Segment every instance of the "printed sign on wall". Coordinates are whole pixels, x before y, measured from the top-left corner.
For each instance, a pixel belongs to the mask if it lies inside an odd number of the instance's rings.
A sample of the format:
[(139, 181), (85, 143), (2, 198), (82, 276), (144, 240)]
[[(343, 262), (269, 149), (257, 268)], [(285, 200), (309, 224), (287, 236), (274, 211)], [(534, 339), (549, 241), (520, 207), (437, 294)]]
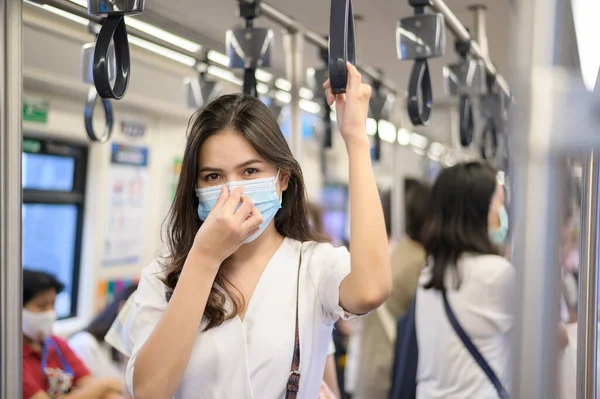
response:
[(106, 306), (112, 302), (116, 294), (120, 293), (124, 289), (128, 287), (133, 284), (138, 284), (139, 280), (138, 278), (127, 278), (123, 279), (109, 280), (99, 281), (97, 287), (96, 308), (96, 313), (98, 313)]
[(145, 221), (147, 210), (147, 199), (148, 178), (147, 174), (148, 148), (130, 146), (113, 143), (112, 148), (110, 169), (108, 175), (107, 198), (107, 208), (102, 256), (102, 264), (106, 266), (129, 264), (137, 263), (143, 255), (145, 236)]

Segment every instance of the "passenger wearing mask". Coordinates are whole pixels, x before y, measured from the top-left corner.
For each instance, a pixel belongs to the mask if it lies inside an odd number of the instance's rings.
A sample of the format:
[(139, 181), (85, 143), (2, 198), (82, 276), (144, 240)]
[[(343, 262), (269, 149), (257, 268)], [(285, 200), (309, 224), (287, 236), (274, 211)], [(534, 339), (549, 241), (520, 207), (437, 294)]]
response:
[(356, 378), (356, 383), (353, 399), (387, 399), (390, 394), (391, 385), (390, 376), (392, 371), (397, 320), (401, 316), (406, 313), (417, 287), (418, 280), (426, 261), (425, 251), (420, 241), (422, 227), (429, 211), (428, 204), (430, 189), (426, 184), (414, 179), (406, 179), (404, 184), (405, 200), (405, 226), (406, 236), (395, 245), (391, 254), (392, 278), (392, 292), (390, 298), (374, 312), (362, 320), (358, 367)]
[(504, 386), (508, 390), (510, 345), (509, 333), (513, 325), (512, 304), (515, 272), (511, 264), (499, 254), (499, 246), (504, 242), (508, 229), (508, 218), (504, 205), (503, 187), (497, 182), (497, 171), (485, 163), (472, 162), (456, 165), (441, 172), (433, 187), (428, 208), (429, 216), (423, 232), (423, 242), (430, 261), (421, 274), (416, 296), (416, 330), (419, 352), (417, 375), (417, 399), (443, 399), (498, 399), (498, 392), (458, 336), (449, 320), (444, 306), (443, 293), (447, 295), (448, 303), (460, 325)]
[(84, 363), (94, 377), (112, 377), (124, 380), (124, 360), (121, 354), (115, 349), (109, 346), (105, 341), (105, 337), (117, 317), (119, 312), (133, 292), (137, 289), (137, 285), (131, 285), (119, 292), (110, 304), (88, 325), (86, 329), (73, 335), (69, 340), (69, 345)]
[(365, 129), (371, 89), (363, 84), (356, 68), (348, 63), (348, 85), (345, 95), (336, 98), (325, 84), (329, 104), (336, 103), (337, 122), (349, 156), (349, 166), (352, 228), (351, 249), (333, 247), (310, 229), (302, 172), (270, 110), (257, 98), (239, 94), (221, 96), (199, 111), (191, 120), (179, 181), (167, 228), (169, 257), (161, 263), (155, 261), (143, 270), (138, 290), (135, 295), (136, 307), (129, 330), (133, 348), (127, 369), (127, 386), (136, 399), (284, 398), (318, 398), (333, 325), (339, 318), (368, 313), (386, 300), (390, 290), (390, 270), (384, 220), (371, 163), (369, 140)]
[(54, 307), (56, 297), (65, 287), (53, 276), (43, 272), (24, 269), (23, 274), (23, 393), (23, 399), (122, 399), (123, 384), (120, 379), (106, 378), (96, 379), (91, 376), (89, 371), (65, 341), (51, 334), (56, 315)]

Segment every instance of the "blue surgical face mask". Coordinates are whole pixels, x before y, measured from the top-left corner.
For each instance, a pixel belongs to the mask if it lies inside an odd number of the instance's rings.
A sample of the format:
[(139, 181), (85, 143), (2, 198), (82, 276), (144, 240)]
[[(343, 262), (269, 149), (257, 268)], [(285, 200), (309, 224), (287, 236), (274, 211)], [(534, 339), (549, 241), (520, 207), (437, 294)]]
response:
[(497, 245), (502, 245), (505, 241), (507, 236), (509, 225), (509, 218), (506, 209), (503, 205), (498, 211), (499, 221), (500, 219), (500, 225), (498, 228), (489, 230), (489, 236), (492, 242)]
[[(228, 187), (230, 193), (236, 188), (240, 186), (244, 187), (243, 196), (249, 198), (253, 201), (254, 205), (260, 212), (264, 220), (257, 232), (243, 242), (250, 243), (260, 236), (274, 218), (281, 206), (281, 199), (278, 194), (276, 187), (279, 176), (279, 170), (275, 177), (243, 181), (228, 182), (224, 185)], [(223, 185), (201, 189), (196, 189), (196, 193), (199, 199), (198, 214), (201, 220), (204, 221), (215, 206), (221, 192)]]

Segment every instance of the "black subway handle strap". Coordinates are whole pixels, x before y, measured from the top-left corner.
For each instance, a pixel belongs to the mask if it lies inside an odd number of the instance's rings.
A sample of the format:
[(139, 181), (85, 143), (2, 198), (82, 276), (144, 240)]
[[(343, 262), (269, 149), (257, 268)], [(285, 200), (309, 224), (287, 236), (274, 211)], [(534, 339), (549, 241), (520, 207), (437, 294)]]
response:
[(470, 98), (466, 95), (462, 95), (460, 98), (459, 112), (460, 120), (460, 139), (462, 147), (466, 147), (470, 146), (473, 140), (474, 120), (471, 102)]
[(425, 125), (429, 120), (431, 113), (433, 103), (432, 98), (432, 89), (428, 63), (426, 59), (419, 59), (414, 63), (409, 82), (407, 105), (408, 113), (412, 123), (414, 126)]
[(347, 61), (355, 65), (356, 59), (355, 34), (353, 9), (351, 0), (331, 0), (330, 19), (329, 52), (329, 74), (331, 86), (331, 90), (333, 94), (341, 94), (346, 92), (348, 75), (347, 70)]
[[(482, 158), (487, 160), (495, 158), (497, 154), (498, 146), (498, 137), (496, 125), (493, 117), (489, 117), (484, 127), (482, 138), (481, 152)], [(487, 150), (488, 139), (491, 140), (491, 147), (490, 151)]]
[(254, 69), (245, 69), (244, 73), (243, 88), (243, 92), (248, 95), (255, 97), (258, 97), (257, 82)]
[(94, 87), (90, 87), (84, 111), (84, 117), (86, 132), (89, 138), (93, 141), (103, 143), (107, 142), (111, 138), (113, 129), (114, 122), (112, 106), (109, 100), (105, 99), (101, 99), (105, 114), (105, 128), (102, 136), (98, 136), (94, 130), (93, 125), (93, 119), (95, 104), (99, 97), (98, 93)]
[[(94, 55), (93, 74), (95, 87), (100, 97), (104, 99), (122, 99), (127, 90), (130, 76), (130, 55), (128, 41), (127, 31), (123, 15), (109, 15), (105, 19), (97, 38)], [(111, 40), (113, 40), (116, 65), (116, 74), (114, 87), (111, 85), (109, 73), (110, 68), (109, 51)]]

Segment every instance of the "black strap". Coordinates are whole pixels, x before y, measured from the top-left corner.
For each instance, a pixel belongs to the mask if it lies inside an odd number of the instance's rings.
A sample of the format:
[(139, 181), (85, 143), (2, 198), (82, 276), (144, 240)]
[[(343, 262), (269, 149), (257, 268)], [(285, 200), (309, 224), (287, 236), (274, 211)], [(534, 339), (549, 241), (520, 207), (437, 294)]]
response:
[(510, 396), (493, 370), (471, 340), (458, 321), (448, 301), (445, 290), (442, 293), (445, 311), (448, 318), (454, 330), (457, 334), (466, 348), (494, 386), (497, 391), (500, 398), (505, 399), (510, 399)]
[(460, 139), (462, 147), (466, 147), (470, 146), (473, 140), (474, 126), (474, 120), (471, 102), (469, 95), (461, 95), (460, 98), (459, 110), (460, 124)]
[(94, 87), (90, 87), (84, 111), (84, 119), (86, 132), (89, 138), (93, 141), (103, 143), (107, 142), (111, 138), (113, 129), (114, 122), (112, 106), (109, 100), (105, 99), (101, 99), (105, 114), (105, 128), (102, 136), (98, 136), (94, 130), (93, 125), (93, 118), (95, 106), (99, 96), (95, 88)]
[(347, 82), (348, 77), (347, 72), (347, 61), (355, 65), (356, 59), (355, 34), (353, 9), (351, 0), (331, 0), (330, 19), (329, 46), (329, 74), (331, 86), (331, 90), (333, 94), (341, 94), (346, 92)]
[[(498, 149), (498, 135), (496, 125), (493, 116), (489, 116), (487, 120), (482, 135), (481, 154), (482, 158), (486, 160), (493, 159), (496, 157)], [(491, 142), (491, 146), (488, 150), (488, 140), (492, 141)]]
[(243, 88), (243, 93), (254, 97), (258, 97), (257, 82), (254, 69), (245, 69), (244, 73)]
[(408, 113), (412, 123), (415, 126), (424, 125), (428, 123), (431, 113), (433, 103), (432, 98), (432, 87), (427, 59), (419, 59), (414, 63), (409, 82), (407, 104)]
[(297, 277), (296, 304), (295, 327), (295, 337), (293, 357), (289, 376), (286, 389), (286, 394), (285, 399), (296, 399), (299, 390), (301, 373), (300, 372), (300, 349), (299, 326), (299, 301), (300, 279), (300, 273), (302, 262), (302, 245), (301, 243), (299, 257)]
[[(106, 99), (121, 99), (125, 94), (127, 90), (130, 76), (130, 56), (127, 31), (123, 15), (109, 15), (105, 19), (97, 38), (95, 46), (93, 70), (94, 83), (97, 91), (101, 98)], [(109, 73), (110, 68), (109, 51), (111, 40), (113, 40), (116, 65), (116, 74), (114, 87), (111, 85)]]

